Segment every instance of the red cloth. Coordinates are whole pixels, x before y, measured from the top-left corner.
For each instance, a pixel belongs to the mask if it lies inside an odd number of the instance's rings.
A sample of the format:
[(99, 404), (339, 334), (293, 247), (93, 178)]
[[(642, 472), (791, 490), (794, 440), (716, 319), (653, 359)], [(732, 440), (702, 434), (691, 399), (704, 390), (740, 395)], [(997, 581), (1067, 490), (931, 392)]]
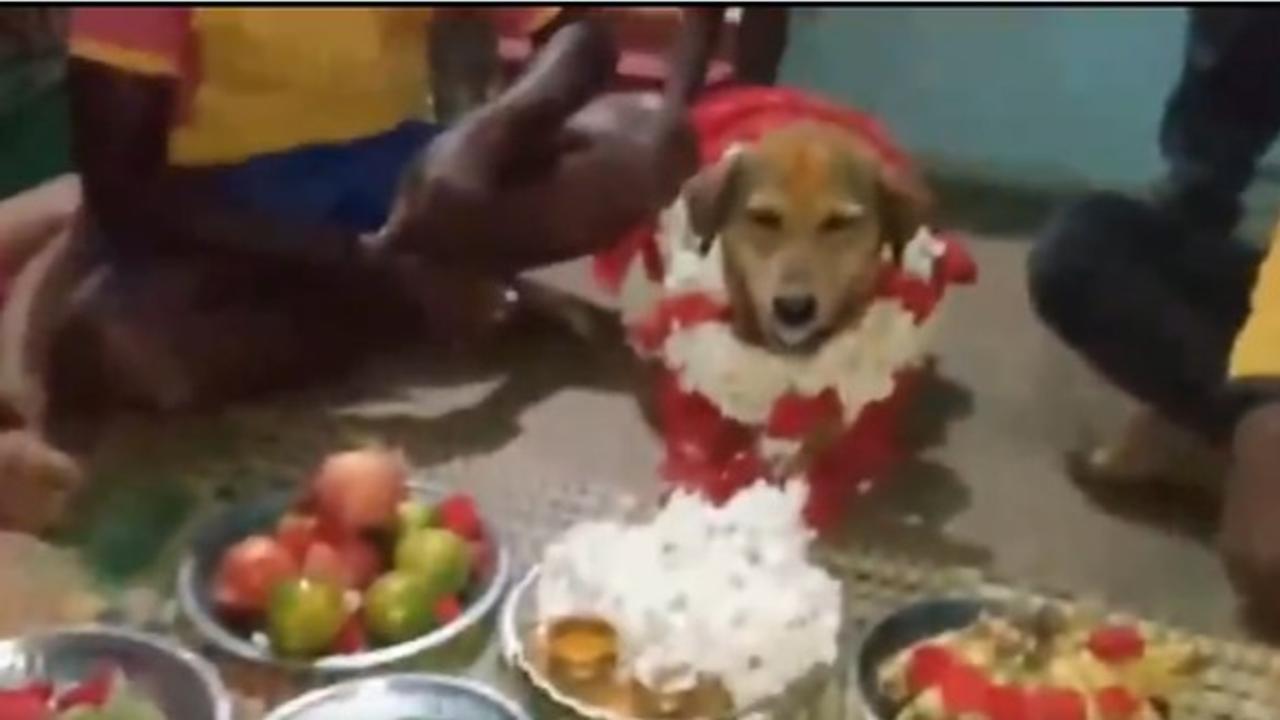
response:
[[(811, 398), (792, 394), (778, 399), (766, 424), (753, 428), (723, 416), (710, 398), (682, 389), (675, 374), (664, 366), (657, 375), (658, 414), (667, 453), (660, 472), (670, 486), (696, 490), (721, 503), (770, 472), (759, 452), (761, 439), (802, 440), (821, 425), (844, 421), (842, 404), (833, 389)], [(887, 476), (901, 455), (896, 431), (925, 367), (898, 371), (892, 395), (867, 405), (809, 465), (805, 474), (811, 488), (805, 519), (821, 532), (838, 527), (858, 494)], [(910, 171), (910, 161), (873, 117), (791, 89), (739, 87), (708, 94), (692, 111), (692, 121), (700, 139), (702, 163), (712, 164), (733, 144), (753, 141), (768, 131), (798, 120), (819, 120), (839, 125), (864, 139), (892, 170)], [(977, 267), (956, 236), (941, 234), (942, 255), (936, 259), (932, 279), (925, 280), (892, 266), (882, 276), (877, 294), (900, 300), (919, 324), (931, 315), (949, 285), (973, 283)], [(728, 307), (704, 295), (694, 293), (663, 298), (652, 313), (629, 327), (632, 344), (648, 353), (658, 353), (670, 332), (703, 322), (726, 322)], [(616, 293), (630, 264), (638, 258), (650, 279), (660, 281), (664, 271), (652, 224), (628, 235), (614, 248), (594, 258), (597, 280)]]

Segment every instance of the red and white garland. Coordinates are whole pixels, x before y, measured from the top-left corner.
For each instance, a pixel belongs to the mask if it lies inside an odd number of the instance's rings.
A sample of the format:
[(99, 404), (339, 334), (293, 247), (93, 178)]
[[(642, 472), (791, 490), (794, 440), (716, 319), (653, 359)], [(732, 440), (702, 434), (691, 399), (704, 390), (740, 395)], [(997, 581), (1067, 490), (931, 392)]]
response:
[[(617, 286), (632, 346), (658, 366), (658, 410), (666, 447), (663, 476), (674, 485), (698, 490), (720, 501), (762, 477), (775, 478), (818, 428), (844, 428), (811, 459), (805, 470), (810, 489), (806, 518), (818, 530), (829, 528), (843, 516), (852, 498), (886, 475), (899, 453), (895, 436), (901, 411), (920, 372), (924, 369), (937, 308), (950, 284), (973, 282), (977, 270), (956, 238), (922, 228), (905, 249), (901, 264), (886, 263), (875, 298), (858, 324), (834, 336), (811, 357), (785, 357), (741, 341), (731, 329), (718, 241), (705, 254), (699, 251), (681, 200), (664, 212), (653, 230), (630, 238), (619, 255), (599, 259), (598, 269)], [(803, 118), (841, 122), (853, 131), (867, 133), (868, 119), (790, 90), (740, 88), (715, 94), (694, 110), (706, 163), (788, 121)], [(872, 146), (884, 149), (887, 162), (905, 162), (881, 134), (872, 133)]]

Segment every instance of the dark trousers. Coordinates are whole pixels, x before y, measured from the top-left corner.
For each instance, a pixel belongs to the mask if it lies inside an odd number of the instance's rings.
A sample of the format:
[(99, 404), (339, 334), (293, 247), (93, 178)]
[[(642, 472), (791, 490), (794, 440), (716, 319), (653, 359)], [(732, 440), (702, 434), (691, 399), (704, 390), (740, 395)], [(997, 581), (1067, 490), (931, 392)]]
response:
[(1111, 194), (1098, 194), (1074, 203), (1059, 213), (1040, 236), (1029, 261), (1031, 299), (1041, 317), (1057, 334), (1115, 384), (1170, 417), (1218, 442), (1228, 437), (1247, 400), (1226, 385), (1226, 367), (1232, 343), (1248, 311), (1248, 299), (1262, 253), (1231, 239), (1241, 212), (1241, 197), (1254, 175), (1258, 161), (1280, 131), (1280, 14), (1267, 9), (1191, 9), (1186, 57), (1180, 78), (1166, 108), (1159, 141), (1170, 170), (1154, 202), (1146, 203)]

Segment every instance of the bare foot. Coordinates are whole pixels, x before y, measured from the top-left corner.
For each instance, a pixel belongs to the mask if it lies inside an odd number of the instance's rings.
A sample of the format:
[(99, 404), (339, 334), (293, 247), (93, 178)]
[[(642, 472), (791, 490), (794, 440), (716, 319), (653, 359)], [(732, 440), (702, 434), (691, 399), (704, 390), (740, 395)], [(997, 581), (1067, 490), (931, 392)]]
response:
[(69, 498), (82, 485), (83, 476), (78, 465), (71, 457), (48, 444), (35, 434), (20, 430), (0, 431), (0, 529), (16, 530), (29, 533), (38, 533), (56, 526), (63, 517)]
[(1153, 482), (1203, 488), (1213, 487), (1224, 475), (1227, 463), (1226, 453), (1213, 447), (1194, 433), (1175, 425), (1153, 410), (1141, 408), (1130, 418), (1118, 437), (1111, 442), (1094, 448), (1077, 459), (1082, 481), (1098, 484), (1129, 484)]

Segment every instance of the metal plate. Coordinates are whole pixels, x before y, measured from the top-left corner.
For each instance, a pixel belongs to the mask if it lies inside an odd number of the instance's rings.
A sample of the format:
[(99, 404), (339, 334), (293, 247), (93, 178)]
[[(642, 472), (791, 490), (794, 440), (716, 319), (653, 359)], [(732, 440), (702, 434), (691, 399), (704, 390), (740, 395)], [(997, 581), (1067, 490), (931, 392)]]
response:
[(483, 685), (454, 679), (422, 674), (399, 674), (350, 681), (304, 695), (272, 712), (266, 720), (530, 720), (517, 706)]
[[(590, 705), (560, 690), (534, 663), (525, 645), (536, 621), (535, 590), (539, 569), (536, 565), (515, 585), (502, 608), (499, 627), (504, 659), (519, 670), (539, 692), (563, 708), (589, 720), (634, 720), (620, 713)], [(819, 714), (837, 675), (830, 667), (822, 666), (797, 679), (781, 692), (733, 713), (729, 718), (749, 718), (760, 720), (779, 718), (815, 718), (832, 716)]]
[[(197, 534), (190, 553), (183, 559), (178, 572), (177, 590), (180, 607), (198, 634), (216, 650), (238, 659), (292, 671), (330, 675), (352, 674), (387, 668), (444, 647), (477, 626), (495, 610), (507, 587), (511, 570), (510, 554), (494, 526), (486, 525), (486, 536), (497, 539), (494, 573), (477, 597), (456, 620), (414, 640), (362, 653), (328, 656), (309, 662), (283, 659), (227, 628), (218, 620), (210, 590), (219, 560), (226, 548), (244, 537), (272, 526), (289, 505), (291, 494), (280, 493), (233, 507), (204, 526)], [(417, 483), (411, 483), (411, 492), (417, 498), (428, 501), (438, 500), (444, 493)]]
[[(1027, 604), (1057, 602), (1110, 621), (1139, 622), (1155, 637), (1194, 643), (1208, 660), (1208, 668), (1191, 688), (1171, 699), (1169, 720), (1275, 720), (1280, 717), (1280, 653), (1268, 646), (1219, 639), (1142, 618), (1140, 613), (1125, 612), (1100, 601), (1085, 601), (1066, 592), (1053, 592), (993, 579), (976, 570), (929, 563), (887, 553), (877, 548), (857, 547), (827, 554), (827, 564), (845, 580), (853, 642), (860, 647), (886, 617), (912, 604), (939, 598), (970, 598), (978, 602)], [(847, 704), (849, 717), (876, 720), (864, 703), (856, 662), (850, 664)]]
[(232, 720), (231, 701), (216, 672), (200, 657), (170, 642), (148, 635), (118, 629), (86, 627), (39, 634), (0, 642), (0, 687), (10, 687), (37, 680), (49, 681), (59, 685), (80, 682), (103, 662), (119, 668), (140, 693), (156, 703), (170, 720)]

